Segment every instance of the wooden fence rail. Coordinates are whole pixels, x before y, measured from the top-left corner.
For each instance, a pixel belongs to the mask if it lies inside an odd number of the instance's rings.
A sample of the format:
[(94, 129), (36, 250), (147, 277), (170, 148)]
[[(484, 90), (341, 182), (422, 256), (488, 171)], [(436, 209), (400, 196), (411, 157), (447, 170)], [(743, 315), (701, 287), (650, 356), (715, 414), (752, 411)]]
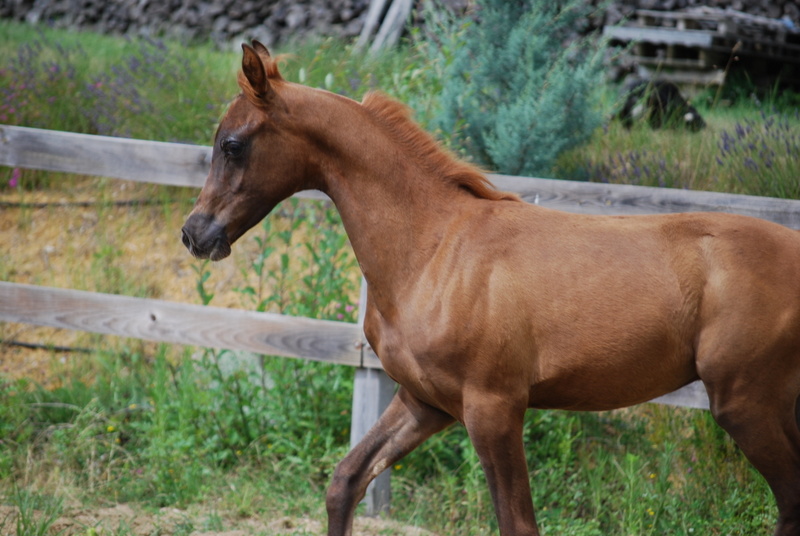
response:
[[(381, 370), (380, 362), (365, 342), (360, 325), (130, 297), (0, 282), (0, 321), (25, 323), (188, 345), (211, 347), (322, 361), (358, 367), (354, 396), (352, 441), (356, 443), (387, 404), (392, 384)], [(98, 136), (0, 125), (0, 165), (108, 177), (175, 186), (201, 187), (209, 169), (211, 153), (210, 147)], [(722, 211), (759, 217), (800, 230), (800, 201), (717, 193), (493, 175), (489, 176), (498, 188), (518, 193), (525, 201), (571, 212), (597, 214), (636, 214), (699, 211)], [(653, 402), (696, 408), (709, 408), (703, 384), (696, 382)], [(375, 512), (388, 506), (388, 476), (367, 494), (368, 511)], [(312, 199), (328, 199), (321, 191), (301, 192), (297, 197)]]
[(177, 303), (163, 300), (147, 299), (5, 282), (0, 282), (0, 319), (15, 322), (135, 338), (153, 341), (223, 349), (229, 349), (287, 357), (292, 357), (353, 366), (362, 366), (362, 330), (355, 324), (215, 307)]

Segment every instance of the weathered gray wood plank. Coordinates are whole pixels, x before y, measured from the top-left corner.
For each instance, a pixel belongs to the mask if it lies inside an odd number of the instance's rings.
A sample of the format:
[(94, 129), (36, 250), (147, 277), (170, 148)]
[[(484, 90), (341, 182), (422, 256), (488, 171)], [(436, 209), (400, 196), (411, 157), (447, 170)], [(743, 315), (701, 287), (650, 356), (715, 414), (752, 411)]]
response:
[(690, 47), (710, 47), (713, 43), (713, 35), (701, 30), (679, 30), (659, 28), (624, 27), (622, 26), (605, 26), (603, 29), (603, 35), (610, 38), (626, 41), (640, 41), (657, 44), (678, 45)]
[(365, 48), (379, 24), (381, 16), (384, 13), (387, 0), (370, 0), (370, 4), (368, 10), (361, 32), (355, 46), (356, 50), (361, 50)]
[[(211, 149), (207, 147), (51, 131), (12, 126), (0, 126), (0, 165), (103, 176), (169, 185), (201, 187), (208, 171)], [(494, 183), (501, 189), (518, 193), (528, 202), (577, 213), (604, 214), (636, 214), (699, 211), (723, 211), (759, 217), (800, 229), (800, 201), (720, 193), (522, 177), (490, 175)], [(322, 192), (309, 191), (298, 194), (301, 198), (328, 199)]]
[[(394, 394), (396, 383), (381, 369), (381, 365), (374, 353), (370, 352), (376, 361), (371, 366), (364, 363), (364, 357), (368, 348), (365, 337), (362, 337), (362, 367), (355, 371), (350, 440), (351, 449), (357, 445), (377, 421), (388, 406)], [(387, 512), (390, 506), (391, 488), (390, 480), (391, 468), (388, 468), (368, 485), (364, 499), (367, 515), (376, 515)], [(358, 316), (358, 328), (363, 331), (367, 302), (367, 280), (362, 276), (360, 292)]]
[(657, 398), (650, 401), (650, 403), (656, 403), (668, 405), (708, 410), (710, 406), (708, 395), (704, 385), (701, 381), (696, 381), (686, 386), (669, 394)]
[(370, 50), (375, 53), (385, 47), (394, 46), (400, 38), (402, 31), (410, 16), (413, 6), (413, 0), (393, 0), (389, 8), (374, 40)]
[[(211, 159), (211, 147), (186, 144), (161, 142), (64, 132), (5, 125), (0, 125), (0, 165), (114, 178), (174, 186), (202, 187), (209, 171)], [(329, 199), (319, 191), (307, 191), (296, 196), (309, 199)]]
[[(0, 321), (23, 323), (179, 344), (235, 350), (320, 361), (352, 366), (361, 365), (360, 347), (362, 332), (361, 325), (180, 303), (22, 284), (0, 281)], [(364, 434), (369, 427), (368, 421), (374, 422), (391, 397), (394, 383), (382, 373), (364, 376), (365, 388), (358, 396), (372, 400), (377, 414), (361, 416), (362, 427), (352, 433)], [(653, 401), (678, 406), (708, 408), (703, 385), (698, 382)], [(382, 368), (376, 357), (364, 366), (376, 369)], [(382, 504), (376, 497), (376, 506)]]
[(202, 186), (209, 169), (211, 156), (210, 148), (194, 145), (158, 142), (44, 130), (5, 125), (0, 127), (0, 164), (11, 166), (107, 177), (180, 186)]
[(712, 192), (561, 180), (494, 175), (489, 175), (492, 182), (501, 190), (519, 193), (526, 202), (571, 212), (589, 214), (643, 214), (708, 211), (733, 213), (762, 218), (800, 230), (800, 200), (794, 200)]
[(154, 341), (224, 349), (241, 350), (263, 354), (293, 357), (356, 366), (361, 363), (360, 346), (362, 330), (355, 324), (285, 316), (281, 315), (177, 303), (173, 302), (19, 284), (0, 282), (0, 321), (15, 322), (137, 338)]

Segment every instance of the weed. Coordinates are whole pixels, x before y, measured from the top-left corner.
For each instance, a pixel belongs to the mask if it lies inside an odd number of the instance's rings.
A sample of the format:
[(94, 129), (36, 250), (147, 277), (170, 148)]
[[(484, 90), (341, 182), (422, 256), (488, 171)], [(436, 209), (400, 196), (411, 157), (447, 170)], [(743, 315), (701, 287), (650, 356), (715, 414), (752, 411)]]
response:
[(15, 522), (16, 536), (57, 536), (61, 531), (53, 533), (51, 528), (60, 515), (63, 509), (61, 500), (34, 493), (18, 487), (13, 487), (11, 499), (17, 509)]

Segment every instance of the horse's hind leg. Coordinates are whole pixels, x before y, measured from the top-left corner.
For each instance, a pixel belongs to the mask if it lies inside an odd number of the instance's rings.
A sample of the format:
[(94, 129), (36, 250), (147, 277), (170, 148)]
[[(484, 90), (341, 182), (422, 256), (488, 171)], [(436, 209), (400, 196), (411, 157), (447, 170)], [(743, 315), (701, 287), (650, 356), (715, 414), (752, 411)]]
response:
[(738, 377), (729, 381), (707, 382), (712, 412), (718, 423), (731, 435), (748, 459), (767, 481), (776, 499), (779, 514), (775, 536), (800, 536), (800, 434), (799, 403), (800, 387), (797, 376), (800, 371), (788, 371), (784, 369), (781, 374), (752, 370), (752, 378)]
[(401, 387), (378, 421), (356, 447), (338, 464), (327, 492), (328, 536), (347, 536), (351, 534), (354, 514), (357, 504), (363, 497), (369, 483), (385, 469), (403, 457), (432, 435), (452, 423), (454, 418), (418, 400)]

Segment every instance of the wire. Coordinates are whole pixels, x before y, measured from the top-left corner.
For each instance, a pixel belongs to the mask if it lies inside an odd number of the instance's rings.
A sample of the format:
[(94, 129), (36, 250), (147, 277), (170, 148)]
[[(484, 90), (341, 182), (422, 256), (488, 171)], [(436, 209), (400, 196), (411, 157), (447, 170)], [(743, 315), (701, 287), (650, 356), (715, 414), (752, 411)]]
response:
[(178, 202), (177, 200), (158, 200), (146, 199), (144, 200), (126, 200), (106, 202), (107, 201), (72, 201), (50, 202), (18, 202), (0, 201), (0, 208), (31, 208), (36, 209), (52, 207), (73, 207), (110, 206), (120, 206), (125, 207), (132, 206), (163, 205)]
[(17, 347), (34, 350), (48, 350), (60, 352), (88, 353), (92, 353), (94, 350), (87, 348), (50, 345), (32, 343), (10, 340), (4, 340), (0, 339), (0, 346), (8, 346)]

